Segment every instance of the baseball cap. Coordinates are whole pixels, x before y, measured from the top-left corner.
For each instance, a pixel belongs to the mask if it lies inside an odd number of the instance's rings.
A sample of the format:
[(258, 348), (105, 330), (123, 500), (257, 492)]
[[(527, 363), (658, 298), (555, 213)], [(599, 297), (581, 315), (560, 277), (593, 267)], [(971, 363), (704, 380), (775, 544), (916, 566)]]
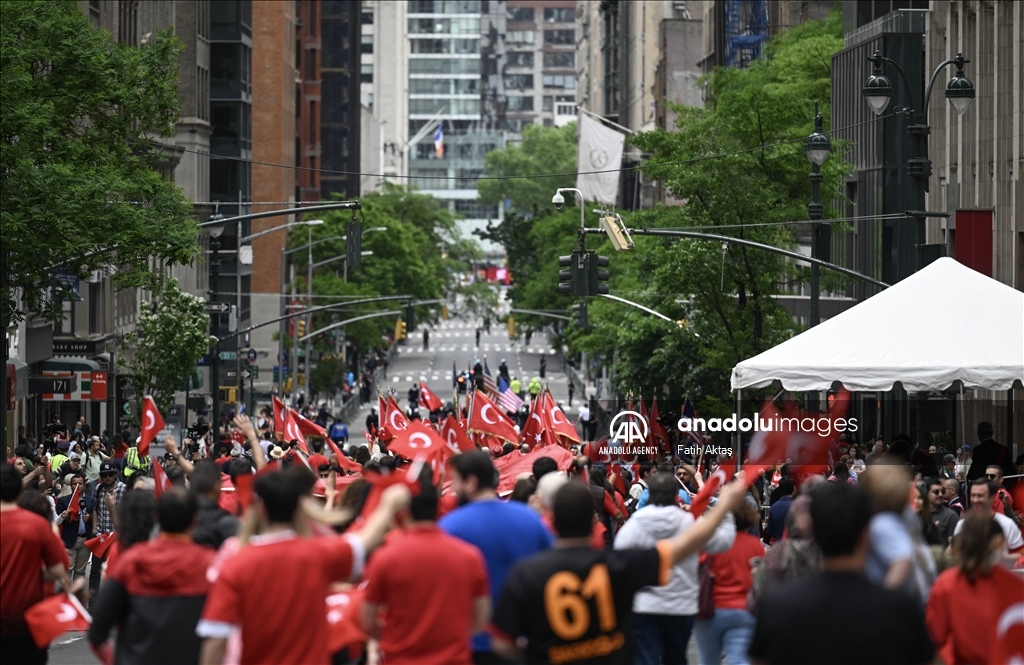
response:
[(947, 454), (943, 456), (943, 461), (944, 463), (951, 462), (955, 462), (956, 460), (955, 456), (951, 454)]
[(69, 455), (69, 460), (81, 460), (81, 456), (76, 452), (71, 452)]
[(70, 445), (68, 441), (64, 440), (63, 440), (59, 442), (57, 446), (59, 451), (60, 450), (68, 450)]
[(971, 450), (971, 446), (968, 444), (966, 444), (962, 446), (961, 450), (965, 451), (966, 452)]
[(100, 470), (100, 474), (106, 473), (108, 472), (112, 472), (116, 473), (116, 469), (115, 469), (114, 465), (108, 462), (105, 462), (101, 464)]

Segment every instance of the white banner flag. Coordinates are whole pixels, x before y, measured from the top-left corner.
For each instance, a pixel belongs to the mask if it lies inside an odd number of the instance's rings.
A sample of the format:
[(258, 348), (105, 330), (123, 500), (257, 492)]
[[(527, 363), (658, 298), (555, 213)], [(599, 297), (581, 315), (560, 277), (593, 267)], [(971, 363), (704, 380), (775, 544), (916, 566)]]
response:
[[(595, 201), (612, 206), (616, 204), (623, 150), (625, 134), (607, 127), (598, 121), (581, 112), (578, 117), (579, 129), (577, 189), (581, 192), (585, 201)], [(603, 173), (586, 173), (594, 171), (608, 171)]]

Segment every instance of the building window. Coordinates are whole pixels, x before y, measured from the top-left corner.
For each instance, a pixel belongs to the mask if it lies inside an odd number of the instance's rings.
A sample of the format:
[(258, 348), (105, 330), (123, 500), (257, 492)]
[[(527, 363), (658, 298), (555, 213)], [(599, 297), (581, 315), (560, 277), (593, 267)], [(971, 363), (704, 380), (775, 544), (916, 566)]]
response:
[(410, 52), (417, 54), (475, 54), (479, 52), (479, 39), (412, 39), (410, 42)]
[(534, 22), (534, 9), (526, 7), (513, 7), (507, 9), (507, 20), (510, 22)]
[(372, 64), (362, 64), (360, 71), (360, 83), (373, 83), (373, 68)]
[(531, 52), (512, 52), (506, 54), (508, 59), (508, 66), (519, 67), (528, 67), (532, 68), (534, 65), (534, 54)]
[(374, 23), (374, 18), (373, 11), (372, 7), (363, 6), (361, 10), (361, 23), (364, 25), (370, 25)]
[(575, 52), (545, 52), (543, 55), (543, 64), (545, 68), (575, 68)]
[(449, 99), (443, 100), (421, 99), (413, 99), (409, 101), (409, 114), (431, 115), (439, 111), (443, 107), (447, 107), (447, 113), (454, 115), (480, 115), (480, 99)]
[(506, 32), (506, 43), (529, 44), (534, 44), (534, 31), (511, 30)]
[(481, 60), (476, 58), (452, 59), (422, 59), (414, 58), (409, 60), (409, 74), (481, 74)]
[(317, 14), (319, 2), (310, 2), (309, 5), (310, 10), (309, 21), (307, 28), (309, 36), (314, 37), (317, 35), (317, 31), (318, 19)]
[(552, 96), (543, 96), (543, 102), (542, 111), (552, 111), (554, 102)]
[(507, 111), (530, 111), (534, 110), (534, 98), (531, 96), (509, 96), (507, 99)]
[(575, 42), (575, 30), (544, 30), (544, 43), (547, 45), (573, 45)]
[(493, 219), (498, 217), (498, 206), (495, 204), (483, 204), (474, 200), (455, 200), (455, 211), (461, 215), (468, 219)]
[(610, 11), (602, 12), (603, 19), (604, 37), (601, 47), (604, 73), (603, 89), (604, 93), (604, 115), (617, 116), (619, 108), (619, 78), (618, 74), (619, 60), (618, 56), (619, 42), (619, 34), (617, 5), (610, 5)]
[(198, 65), (196, 71), (196, 113), (198, 118), (205, 121), (209, 121), (209, 72), (204, 66)]
[(210, 7), (209, 2), (203, 2), (196, 3), (197, 14), (196, 12), (196, 32), (198, 37), (205, 39), (209, 39), (210, 23)]
[(318, 120), (316, 114), (316, 101), (309, 101), (309, 142), (312, 144), (316, 142), (316, 128), (318, 124)]
[(507, 74), (503, 77), (504, 83), (504, 87), (507, 89), (533, 89), (534, 85), (533, 74)]
[(373, 53), (373, 35), (363, 34), (361, 37), (361, 53), (365, 53), (369, 54)]
[(543, 75), (543, 82), (544, 88), (552, 88), (575, 89), (575, 75)]
[(100, 1), (98, 0), (89, 0), (89, 16), (94, 27), (99, 27), (101, 14)]
[(544, 8), (544, 21), (548, 23), (575, 23), (575, 12), (573, 8)]
[(137, 14), (138, 0), (119, 0), (118, 7), (119, 12), (118, 31), (118, 41), (131, 46), (138, 46), (138, 30)]

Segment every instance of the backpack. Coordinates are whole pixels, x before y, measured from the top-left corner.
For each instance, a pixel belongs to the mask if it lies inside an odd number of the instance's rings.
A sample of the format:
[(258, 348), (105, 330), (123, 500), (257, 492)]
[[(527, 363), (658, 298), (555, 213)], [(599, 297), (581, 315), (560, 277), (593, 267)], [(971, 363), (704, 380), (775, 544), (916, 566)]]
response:
[[(630, 498), (626, 505), (628, 510), (630, 514), (633, 514), (637, 509), (638, 504), (643, 491), (640, 491), (635, 498)], [(644, 490), (648, 489), (648, 485), (645, 481), (641, 479), (635, 484), (641, 486)]]

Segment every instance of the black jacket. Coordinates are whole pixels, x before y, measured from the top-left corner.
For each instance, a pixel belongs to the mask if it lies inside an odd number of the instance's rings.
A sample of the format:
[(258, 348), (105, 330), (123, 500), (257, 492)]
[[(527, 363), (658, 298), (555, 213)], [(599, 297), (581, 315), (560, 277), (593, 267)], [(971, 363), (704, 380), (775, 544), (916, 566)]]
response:
[[(69, 518), (60, 525), (61, 535), (64, 546), (69, 549), (74, 547), (79, 534), (79, 520), (72, 520)], [(86, 532), (85, 536), (87, 539), (93, 537), (92, 528), (92, 519), (94, 502), (92, 496), (83, 493), (85, 502), (85, 513), (87, 514), (86, 525)], [(70, 502), (73, 494), (59, 498), (56, 502), (55, 512), (58, 515), (69, 508)]]
[(217, 549), (229, 538), (237, 534), (239, 523), (238, 519), (218, 506), (217, 503), (206, 497), (198, 497), (197, 523), (192, 533), (193, 542), (200, 545)]

